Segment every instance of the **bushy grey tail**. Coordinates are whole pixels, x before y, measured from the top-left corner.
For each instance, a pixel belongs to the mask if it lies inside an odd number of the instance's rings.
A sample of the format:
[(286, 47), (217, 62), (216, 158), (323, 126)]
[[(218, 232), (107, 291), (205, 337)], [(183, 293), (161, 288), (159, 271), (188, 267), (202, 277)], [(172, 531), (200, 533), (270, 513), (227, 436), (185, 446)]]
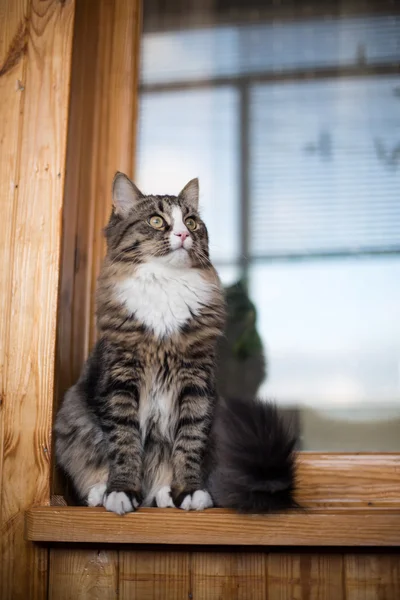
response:
[(263, 513), (280, 511), (296, 507), (294, 498), (295, 478), (295, 461), (294, 448), (296, 440), (273, 404), (255, 400), (230, 400), (221, 404), (218, 409), (214, 423), (215, 462), (209, 485), (209, 489), (215, 503), (221, 507), (234, 509), (241, 512)]

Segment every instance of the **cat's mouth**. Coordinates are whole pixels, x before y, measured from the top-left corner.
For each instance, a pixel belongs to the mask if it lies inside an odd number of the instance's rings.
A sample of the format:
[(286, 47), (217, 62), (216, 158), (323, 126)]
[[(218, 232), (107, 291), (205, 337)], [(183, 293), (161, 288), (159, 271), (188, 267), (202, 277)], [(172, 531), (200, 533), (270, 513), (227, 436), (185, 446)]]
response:
[(178, 248), (171, 248), (169, 255), (175, 259), (173, 260), (188, 260), (189, 258), (190, 253), (190, 249), (189, 249), (182, 246)]
[(172, 249), (168, 255), (167, 261), (171, 266), (182, 267), (186, 267), (191, 266), (191, 260), (189, 252), (185, 247), (179, 247), (181, 248)]

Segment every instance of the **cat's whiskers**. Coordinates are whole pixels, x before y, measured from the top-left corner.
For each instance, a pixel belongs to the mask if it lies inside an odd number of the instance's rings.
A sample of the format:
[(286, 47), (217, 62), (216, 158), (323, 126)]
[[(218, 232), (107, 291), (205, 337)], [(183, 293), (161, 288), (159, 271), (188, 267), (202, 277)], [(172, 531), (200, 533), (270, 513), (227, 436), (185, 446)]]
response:
[(200, 248), (201, 249), (197, 249), (196, 254), (197, 258), (198, 258), (201, 265), (206, 268), (210, 266), (211, 264), (209, 257), (208, 257), (204, 251)]
[[(119, 258), (125, 254), (126, 254), (125, 250), (121, 250), (117, 255), (113, 257), (113, 258), (110, 262), (111, 265), (115, 264), (119, 262)], [(133, 251), (133, 254), (131, 255), (132, 259), (132, 262), (134, 262), (134, 260), (136, 253), (140, 258), (140, 253), (138, 252)]]

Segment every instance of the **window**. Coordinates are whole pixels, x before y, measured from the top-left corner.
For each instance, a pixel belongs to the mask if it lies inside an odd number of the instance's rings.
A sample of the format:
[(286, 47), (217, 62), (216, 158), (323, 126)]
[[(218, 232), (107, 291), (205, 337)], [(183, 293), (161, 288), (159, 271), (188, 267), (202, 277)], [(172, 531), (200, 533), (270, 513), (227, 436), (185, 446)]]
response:
[[(400, 15), (376, 2), (354, 14), (337, 15), (322, 11), (321, 7), (298, 13), (276, 8), (263, 9), (255, 1), (236, 11), (195, 9), (196, 3), (156, 22), (148, 10), (142, 44), (142, 76), (137, 178), (144, 191), (175, 193), (193, 176), (200, 176), (202, 212), (209, 229), (212, 258), (226, 287), (242, 279), (257, 312), (257, 330), (263, 345), (267, 366), (260, 374), (259, 394), (273, 397), (282, 407), (297, 411), (303, 450), (399, 451), (400, 442), (400, 156)], [(242, 367), (253, 373), (250, 360)]]

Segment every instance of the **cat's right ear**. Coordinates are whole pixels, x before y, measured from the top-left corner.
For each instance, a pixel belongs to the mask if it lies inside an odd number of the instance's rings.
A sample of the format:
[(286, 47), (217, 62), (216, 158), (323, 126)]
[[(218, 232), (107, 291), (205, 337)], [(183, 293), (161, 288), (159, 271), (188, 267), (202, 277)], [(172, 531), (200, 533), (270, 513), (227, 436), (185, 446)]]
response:
[(112, 187), (112, 200), (115, 214), (116, 214), (124, 218), (128, 215), (137, 202), (144, 197), (144, 196), (131, 180), (124, 174), (120, 172), (117, 172), (114, 177)]

